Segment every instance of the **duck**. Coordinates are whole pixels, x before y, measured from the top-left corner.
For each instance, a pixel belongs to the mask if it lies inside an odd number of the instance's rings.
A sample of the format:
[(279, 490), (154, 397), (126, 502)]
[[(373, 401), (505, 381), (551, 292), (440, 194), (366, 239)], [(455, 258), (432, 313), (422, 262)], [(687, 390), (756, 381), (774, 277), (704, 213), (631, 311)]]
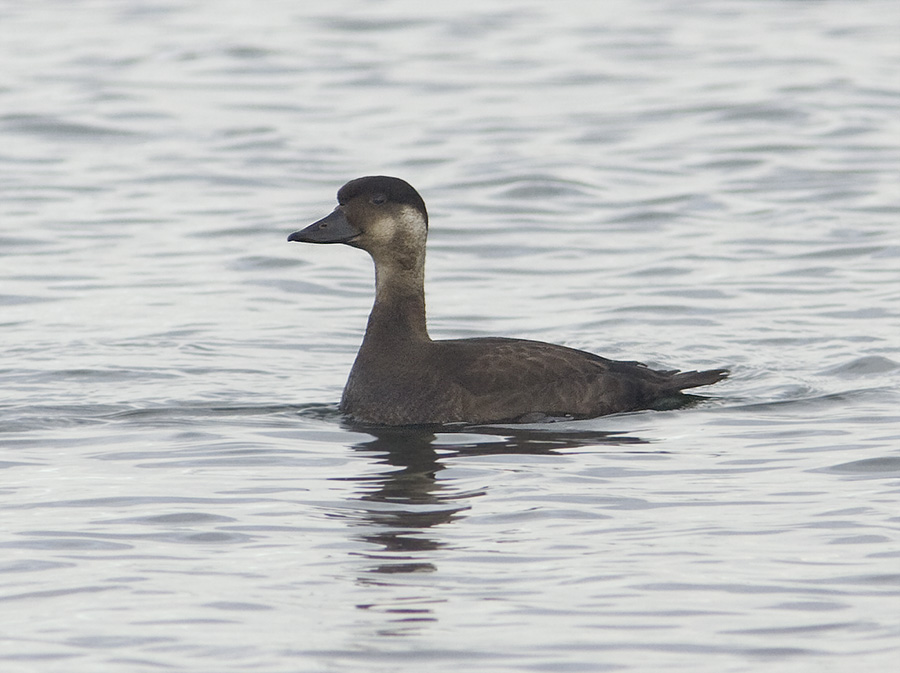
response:
[(427, 331), (424, 286), (424, 270), (429, 219), (423, 197), (407, 182), (397, 177), (365, 176), (346, 182), (337, 193), (337, 206), (329, 215), (288, 236), (288, 241), (318, 244), (342, 244), (367, 251), (375, 263), (375, 297), (364, 336), (341, 397), (339, 410), (352, 421), (385, 426), (528, 423), (565, 419), (585, 419), (619, 413), (681, 406), (697, 398), (681, 391), (713, 384), (728, 376), (727, 368), (700, 371), (656, 370), (640, 362), (611, 360), (583, 350), (529, 339), (491, 337), (433, 340)]

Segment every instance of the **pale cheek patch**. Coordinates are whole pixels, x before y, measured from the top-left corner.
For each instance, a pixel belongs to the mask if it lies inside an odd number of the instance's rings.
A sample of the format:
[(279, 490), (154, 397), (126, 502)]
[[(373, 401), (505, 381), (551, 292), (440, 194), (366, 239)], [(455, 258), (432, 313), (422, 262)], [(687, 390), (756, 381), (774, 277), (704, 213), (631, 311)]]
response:
[(400, 210), (398, 233), (401, 235), (408, 245), (416, 249), (424, 249), (427, 236), (427, 229), (424, 220), (418, 210), (410, 206), (404, 205)]
[(393, 250), (396, 255), (401, 252), (424, 251), (427, 235), (427, 228), (421, 215), (416, 209), (408, 206), (400, 206), (392, 215), (379, 218), (366, 227), (368, 247), (373, 250)]
[(366, 228), (366, 237), (369, 241), (369, 245), (373, 247), (383, 247), (391, 241), (396, 234), (396, 226), (392, 217), (384, 216), (370, 223)]

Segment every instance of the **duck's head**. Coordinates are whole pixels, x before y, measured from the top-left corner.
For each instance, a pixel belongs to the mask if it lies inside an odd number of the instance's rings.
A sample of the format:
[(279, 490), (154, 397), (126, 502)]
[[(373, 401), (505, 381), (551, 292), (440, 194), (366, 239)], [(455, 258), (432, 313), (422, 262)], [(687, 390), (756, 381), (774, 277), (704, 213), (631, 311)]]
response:
[(383, 255), (396, 256), (403, 251), (417, 250), (423, 254), (428, 225), (428, 217), (424, 201), (415, 189), (405, 181), (398, 178), (385, 176), (368, 176), (352, 180), (339, 189), (337, 196), (338, 205), (331, 214), (305, 228), (290, 235), (288, 241), (319, 243), (343, 243), (366, 250), (377, 259)]

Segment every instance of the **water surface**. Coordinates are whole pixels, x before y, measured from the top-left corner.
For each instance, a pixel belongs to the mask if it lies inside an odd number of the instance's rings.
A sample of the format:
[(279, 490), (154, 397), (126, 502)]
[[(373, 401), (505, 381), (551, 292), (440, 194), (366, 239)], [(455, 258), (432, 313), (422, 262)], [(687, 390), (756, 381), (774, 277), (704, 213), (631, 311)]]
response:
[[(840, 2), (458, 2), (449, 7), (409, 2), (245, 3), (84, 1), (0, 6), (0, 444), (0, 660), (4, 671), (459, 671), (889, 671), (900, 652), (900, 413), (900, 181), (900, 6), (886, 1)], [(501, 335), (547, 340), (665, 368), (731, 367), (733, 376), (694, 408), (553, 424), (382, 430), (349, 425), (335, 409), (372, 301), (372, 267), (364, 253), (344, 247), (286, 244), (286, 234), (330, 212), (339, 185), (370, 172), (401, 176), (420, 188), (431, 216), (427, 295), (431, 331), (436, 338)]]

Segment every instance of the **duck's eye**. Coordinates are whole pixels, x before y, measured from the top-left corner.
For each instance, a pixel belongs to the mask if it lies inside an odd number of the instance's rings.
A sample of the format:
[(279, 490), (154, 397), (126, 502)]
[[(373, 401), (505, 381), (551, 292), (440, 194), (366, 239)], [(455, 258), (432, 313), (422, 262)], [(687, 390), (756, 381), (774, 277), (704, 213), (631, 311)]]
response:
[(387, 197), (383, 194), (376, 194), (371, 197), (370, 202), (375, 205), (382, 205), (387, 202)]

